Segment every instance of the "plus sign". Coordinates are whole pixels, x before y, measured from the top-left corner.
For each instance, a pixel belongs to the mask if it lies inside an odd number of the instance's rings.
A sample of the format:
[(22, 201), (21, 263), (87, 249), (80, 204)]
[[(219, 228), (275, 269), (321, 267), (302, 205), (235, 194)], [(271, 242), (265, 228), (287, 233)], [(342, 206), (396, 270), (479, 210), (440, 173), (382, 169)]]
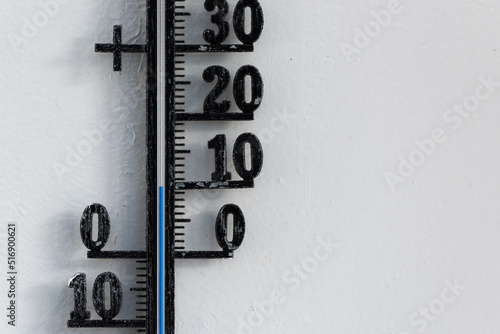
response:
[(113, 28), (113, 44), (95, 44), (95, 52), (108, 53), (113, 53), (113, 67), (114, 71), (121, 71), (122, 65), (122, 53), (146, 53), (146, 45), (132, 45), (122, 44), (122, 27), (119, 25), (114, 25)]

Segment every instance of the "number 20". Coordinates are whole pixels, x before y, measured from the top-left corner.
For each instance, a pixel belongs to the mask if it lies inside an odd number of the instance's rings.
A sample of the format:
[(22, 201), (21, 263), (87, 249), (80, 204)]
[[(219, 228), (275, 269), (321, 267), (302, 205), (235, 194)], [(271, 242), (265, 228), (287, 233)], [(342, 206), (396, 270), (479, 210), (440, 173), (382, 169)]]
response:
[[(264, 88), (263, 80), (258, 69), (251, 65), (245, 65), (238, 70), (235, 76), (233, 86), (233, 93), (235, 101), (239, 109), (244, 113), (252, 113), (259, 108), (263, 98)], [(228, 99), (220, 102), (216, 102), (229, 85), (231, 77), (230, 73), (225, 67), (214, 65), (205, 69), (203, 73), (203, 78), (205, 82), (210, 83), (214, 81), (217, 76), (217, 82), (213, 90), (209, 93), (204, 102), (203, 109), (205, 113), (225, 113), (230, 109), (231, 103)], [(246, 85), (245, 79), (248, 75), (251, 79), (251, 99), (248, 103), (245, 98)]]

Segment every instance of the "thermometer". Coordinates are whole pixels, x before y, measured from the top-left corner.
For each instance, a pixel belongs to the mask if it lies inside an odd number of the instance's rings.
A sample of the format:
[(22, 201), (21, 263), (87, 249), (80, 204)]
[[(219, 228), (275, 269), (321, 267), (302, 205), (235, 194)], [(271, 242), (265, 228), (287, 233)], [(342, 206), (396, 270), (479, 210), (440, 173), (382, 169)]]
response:
[[(143, 53), (147, 59), (147, 104), (145, 110), (147, 117), (147, 177), (147, 210), (142, 221), (136, 223), (143, 225), (146, 232), (146, 249), (134, 251), (107, 250), (112, 224), (108, 211), (103, 205), (95, 203), (85, 207), (80, 223), (81, 242), (88, 249), (86, 258), (113, 261), (135, 261), (137, 272), (136, 286), (125, 292), (119, 277), (110, 271), (91, 278), (84, 273), (77, 273), (68, 280), (68, 287), (73, 290), (74, 309), (69, 311), (68, 328), (134, 328), (140, 333), (157, 334), (175, 334), (175, 260), (180, 259), (218, 259), (231, 258), (243, 242), (245, 231), (245, 217), (239, 206), (231, 203), (222, 206), (214, 219), (215, 233), (220, 251), (189, 251), (183, 245), (185, 226), (191, 220), (185, 216), (184, 194), (189, 191), (197, 191), (252, 188), (263, 166), (263, 151), (259, 140), (253, 133), (243, 133), (235, 138), (231, 156), (236, 174), (228, 170), (228, 147), (225, 134), (219, 134), (212, 138), (207, 138), (207, 149), (214, 151), (215, 166), (211, 168), (211, 180), (186, 180), (183, 172), (190, 150), (185, 148), (185, 139), (191, 134), (183, 126), (189, 122), (230, 122), (251, 121), (262, 101), (264, 84), (258, 69), (251, 65), (244, 65), (233, 74), (223, 66), (215, 65), (207, 67), (200, 76), (205, 82), (214, 84), (213, 88), (196, 109), (200, 112), (187, 112), (185, 94), (186, 88), (191, 84), (182, 74), (188, 64), (185, 55), (190, 53), (213, 54), (252, 52), (263, 30), (263, 10), (258, 0), (239, 0), (232, 4), (225, 0), (206, 0), (203, 5), (214, 26), (201, 32), (205, 44), (186, 44), (186, 19), (190, 14), (187, 7), (188, 0), (147, 0), (147, 44), (130, 45), (122, 42), (122, 26), (113, 26), (113, 42), (95, 44), (95, 51), (112, 57), (114, 71), (123, 71), (122, 56), (129, 53)], [(136, 319), (122, 319), (120, 312), (125, 298), (136, 298), (137, 314)], [(232, 80), (234, 102), (220, 98)], [(231, 30), (240, 42), (233, 44), (226, 42)], [(98, 317), (93, 320), (89, 309), (93, 307)], [(195, 0), (196, 6), (202, 6), (201, 2)]]

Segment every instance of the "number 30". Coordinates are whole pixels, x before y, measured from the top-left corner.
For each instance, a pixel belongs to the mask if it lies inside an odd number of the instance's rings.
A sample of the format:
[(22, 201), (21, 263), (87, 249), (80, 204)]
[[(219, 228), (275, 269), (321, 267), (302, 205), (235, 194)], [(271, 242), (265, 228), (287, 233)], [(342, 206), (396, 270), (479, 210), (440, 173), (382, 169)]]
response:
[[(243, 44), (252, 44), (258, 40), (263, 30), (264, 22), (264, 17), (262, 8), (260, 4), (257, 0), (240, 0), (235, 7), (233, 17), (233, 25), (236, 36)], [(217, 25), (219, 31), (217, 33), (210, 29), (204, 31), (203, 36), (206, 41), (211, 44), (220, 44), (227, 39), (229, 32), (229, 24), (225, 19), (229, 10), (229, 6), (226, 0), (206, 0), (204, 6), (207, 11), (213, 11), (218, 8), (217, 14), (212, 15), (211, 22)], [(248, 7), (251, 12), (251, 31), (246, 34), (245, 27), (245, 11)]]

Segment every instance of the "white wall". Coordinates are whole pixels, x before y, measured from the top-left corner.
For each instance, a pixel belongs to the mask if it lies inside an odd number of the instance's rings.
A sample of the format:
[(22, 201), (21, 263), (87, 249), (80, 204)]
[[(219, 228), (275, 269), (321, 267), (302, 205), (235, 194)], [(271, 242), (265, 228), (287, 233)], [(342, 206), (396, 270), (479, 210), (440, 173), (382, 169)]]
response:
[[(500, 2), (492, 0), (416, 1), (383, 1), (261, 0), (266, 17), (265, 30), (252, 55), (192, 57), (191, 80), (200, 81), (204, 65), (221, 64), (233, 70), (249, 62), (260, 69), (266, 86), (264, 101), (252, 123), (188, 126), (189, 140), (199, 172), (207, 173), (213, 152), (206, 150), (206, 141), (219, 132), (234, 140), (239, 133), (252, 131), (263, 140), (265, 156), (264, 169), (253, 190), (231, 191), (209, 196), (210, 202), (191, 194), (188, 201), (194, 222), (186, 243), (194, 248), (213, 247), (213, 218), (222, 204), (234, 202), (243, 208), (247, 222), (246, 240), (232, 261), (179, 261), (177, 265), (177, 328), (179, 334), (208, 333), (379, 333), (498, 333), (499, 269), (500, 141)], [(86, 333), (64, 328), (72, 307), (72, 292), (65, 283), (75, 272), (84, 271), (91, 280), (102, 271), (114, 271), (128, 288), (134, 279), (134, 263), (87, 260), (79, 234), (79, 219), (85, 206), (94, 202), (106, 204), (112, 218), (112, 249), (139, 249), (144, 246), (145, 186), (144, 57), (126, 55), (122, 73), (112, 73), (111, 56), (93, 53), (94, 42), (111, 42), (112, 24), (122, 24), (126, 43), (144, 43), (145, 8), (143, 2), (120, 0), (75, 0), (62, 3), (44, 23), (44, 0), (0, 1), (0, 216), (0, 277), (6, 277), (6, 223), (18, 223), (19, 271), (17, 328), (9, 327), (4, 313), (8, 303), (6, 279), (0, 278), (0, 333)], [(196, 38), (209, 21), (200, 4), (190, 4), (204, 19), (192, 26), (191, 34)], [(371, 23), (370, 37), (360, 35), (377, 13), (390, 13), (383, 25)], [(189, 102), (200, 106), (210, 86), (201, 84)], [(104, 137), (89, 148), (86, 133), (98, 131)], [(134, 299), (126, 300), (121, 318), (133, 316)], [(100, 331), (100, 333), (133, 333), (133, 331)], [(330, 240), (336, 247), (319, 249)], [(42, 27), (29, 31), (29, 25), (38, 23)], [(13, 43), (14, 34), (23, 40)]]

